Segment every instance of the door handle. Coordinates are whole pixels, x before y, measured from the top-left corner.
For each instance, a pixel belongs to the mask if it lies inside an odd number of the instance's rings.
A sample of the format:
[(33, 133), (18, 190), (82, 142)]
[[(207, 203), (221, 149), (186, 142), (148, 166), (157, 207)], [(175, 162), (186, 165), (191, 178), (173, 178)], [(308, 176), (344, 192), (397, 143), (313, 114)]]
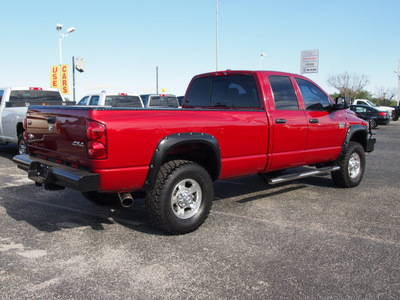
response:
[(286, 119), (276, 119), (275, 122), (277, 124), (285, 124), (286, 123)]
[(309, 119), (309, 123), (317, 123), (320, 121), (317, 119)]

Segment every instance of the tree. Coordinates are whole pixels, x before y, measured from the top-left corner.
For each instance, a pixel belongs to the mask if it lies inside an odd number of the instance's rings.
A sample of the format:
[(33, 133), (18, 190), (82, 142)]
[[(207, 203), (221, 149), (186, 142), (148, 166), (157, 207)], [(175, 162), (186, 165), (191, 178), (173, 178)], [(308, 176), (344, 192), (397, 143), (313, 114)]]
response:
[(382, 105), (383, 106), (388, 106), (393, 105), (394, 102), (395, 104), (395, 97), (397, 93), (397, 92), (396, 88), (386, 88), (381, 86), (377, 88), (375, 94), (377, 102), (379, 102), (378, 104)]
[(327, 83), (338, 90), (342, 96), (349, 98), (350, 100), (354, 100), (357, 96), (359, 94), (363, 91), (364, 87), (369, 84), (369, 79), (367, 75), (363, 75), (355, 74), (351, 75), (347, 72), (337, 75), (333, 75), (328, 78)]

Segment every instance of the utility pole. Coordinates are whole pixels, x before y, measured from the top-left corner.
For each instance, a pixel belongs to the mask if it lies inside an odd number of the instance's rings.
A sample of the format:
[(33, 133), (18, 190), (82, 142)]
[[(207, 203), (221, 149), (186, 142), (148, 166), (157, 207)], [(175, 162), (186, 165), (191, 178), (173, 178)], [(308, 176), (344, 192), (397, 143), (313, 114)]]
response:
[(216, 0), (216, 71), (218, 71), (218, 0)]
[(397, 76), (398, 78), (398, 83), (397, 96), (398, 104), (400, 107), (400, 59), (398, 62)]
[(72, 56), (72, 60), (73, 72), (73, 100), (75, 103), (75, 58), (76, 57)]

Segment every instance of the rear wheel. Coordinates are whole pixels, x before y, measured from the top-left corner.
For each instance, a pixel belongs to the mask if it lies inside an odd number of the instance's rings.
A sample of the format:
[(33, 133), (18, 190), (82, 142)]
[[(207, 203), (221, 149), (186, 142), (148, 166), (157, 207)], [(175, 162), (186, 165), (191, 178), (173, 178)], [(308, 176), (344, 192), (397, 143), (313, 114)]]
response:
[(20, 134), (18, 137), (18, 151), (20, 155), (24, 154), (28, 154), (28, 151), (27, 144), (23, 136), (23, 134)]
[(146, 199), (149, 211), (150, 222), (162, 230), (172, 234), (182, 234), (190, 232), (198, 228), (206, 219), (211, 209), (213, 197), (213, 186), (211, 178), (207, 171), (202, 167), (194, 162), (181, 160), (174, 160), (166, 163), (160, 168), (155, 185), (152, 191), (148, 192)]
[(365, 155), (363, 147), (359, 143), (355, 142), (350, 142), (347, 149), (345, 155), (340, 158), (338, 162), (341, 170), (333, 172), (331, 174), (333, 181), (337, 186), (347, 188), (358, 186), (361, 181), (363, 177), (365, 168)]
[(82, 195), (87, 199), (97, 204), (107, 206), (111, 206), (116, 204), (120, 201), (117, 193), (109, 194), (111, 193), (100, 193), (96, 191), (92, 191), (88, 192), (83, 192)]
[(375, 119), (372, 119), (368, 122), (370, 123), (370, 127), (371, 129), (375, 129), (377, 127), (377, 123)]

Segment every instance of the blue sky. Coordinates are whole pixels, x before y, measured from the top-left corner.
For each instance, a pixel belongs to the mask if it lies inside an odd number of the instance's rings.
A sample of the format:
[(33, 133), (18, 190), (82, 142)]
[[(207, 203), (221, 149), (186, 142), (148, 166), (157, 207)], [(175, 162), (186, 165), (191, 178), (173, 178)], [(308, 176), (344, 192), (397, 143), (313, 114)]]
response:
[[(0, 86), (50, 86), (50, 67), (59, 63), (59, 36), (56, 30), (56, 23), (64, 24), (63, 32), (72, 25), (77, 29), (62, 41), (63, 64), (71, 64), (72, 56), (85, 58), (86, 72), (76, 74), (76, 100), (87, 94), (104, 90), (121, 92), (152, 93), (156, 91), (156, 66), (159, 66), (159, 91), (164, 88), (169, 93), (184, 95), (190, 79), (197, 74), (216, 70), (216, 0), (174, 0), (54, 1), (44, 1), (1, 0), (0, 33), (2, 41), (0, 45)], [(369, 75), (370, 83), (365, 89), (373, 93), (380, 87), (397, 88), (397, 76), (393, 71), (397, 69), (400, 56), (400, 0), (362, 1), (355, 0), (315, 1), (219, 0), (219, 69), (259, 69), (260, 55), (263, 51), (269, 55), (262, 60), (262, 69), (299, 73), (300, 63), (300, 50), (319, 49), (319, 73), (306, 75), (330, 93), (337, 91), (327, 85), (326, 80), (331, 75), (347, 72)], [(72, 100), (72, 74), (69, 75), (70, 96)]]

